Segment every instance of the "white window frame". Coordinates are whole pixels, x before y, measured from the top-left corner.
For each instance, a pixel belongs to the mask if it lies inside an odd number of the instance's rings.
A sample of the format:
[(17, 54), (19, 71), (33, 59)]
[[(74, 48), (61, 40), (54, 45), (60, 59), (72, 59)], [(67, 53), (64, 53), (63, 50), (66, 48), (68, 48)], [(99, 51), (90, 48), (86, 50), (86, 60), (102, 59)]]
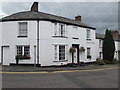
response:
[[(65, 58), (66, 54), (65, 45), (59, 45), (59, 58), (60, 62), (61, 60), (65, 60), (66, 56)], [(61, 51), (60, 49), (61, 46)], [(60, 55), (61, 55), (61, 56), (60, 57)], [(60, 58), (61, 58), (62, 59), (60, 59)]]
[(30, 46), (28, 45), (17, 45), (16, 48), (16, 55), (19, 55), (17, 49), (18, 51), (17, 47), (22, 47), (22, 56), (25, 55), (25, 50), (24, 52), (25, 48), (25, 47), (29, 47), (29, 53), (28, 51), (29, 54), (27, 55), (30, 55)]
[[(90, 55), (91, 55), (91, 48), (89, 47), (87, 47), (87, 56)], [(88, 53), (88, 51), (89, 51), (89, 52)]]
[(53, 35), (56, 36), (58, 35), (57, 23), (55, 21), (54, 26), (54, 30)]
[(99, 47), (102, 48), (102, 41), (103, 40), (99, 39)]
[(86, 31), (86, 38), (89, 39), (91, 38), (91, 30), (87, 28)]
[(53, 26), (54, 27), (53, 30), (53, 36), (57, 36), (60, 37), (58, 36), (62, 37), (66, 37), (67, 33), (67, 29), (66, 31), (67, 28), (65, 24), (55, 22)]
[[(23, 36), (27, 37), (28, 35), (28, 23), (26, 22), (18, 22), (18, 36)], [(21, 29), (22, 28), (24, 29)]]
[(65, 29), (65, 24), (61, 24), (60, 22), (59, 27), (59, 36), (60, 36), (64, 37), (66, 32)]
[[(52, 46), (54, 46), (53, 50), (54, 48), (54, 61), (62, 61), (66, 60), (66, 51), (67, 45), (64, 45), (60, 44), (62, 45), (58, 44), (60, 45), (56, 44)], [(61, 46), (65, 46), (65, 59), (61, 60), (58, 58), (60, 58), (59, 54), (60, 56), (59, 47)]]

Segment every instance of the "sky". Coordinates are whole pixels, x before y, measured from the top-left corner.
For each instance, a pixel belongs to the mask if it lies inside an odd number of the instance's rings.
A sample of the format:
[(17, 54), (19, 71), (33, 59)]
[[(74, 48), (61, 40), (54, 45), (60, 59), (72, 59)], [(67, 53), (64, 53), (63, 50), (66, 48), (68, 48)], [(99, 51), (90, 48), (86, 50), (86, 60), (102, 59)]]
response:
[[(52, 14), (59, 16), (60, 16), (68, 18), (74, 19), (74, 17), (78, 15), (82, 16), (82, 22), (91, 26), (95, 27), (97, 33), (104, 33), (107, 28), (110, 29), (114, 30), (118, 29), (118, 2), (40, 2), (39, 5), (39, 11)], [(33, 2), (0, 2), (0, 17), (4, 17), (12, 14), (15, 13), (23, 11), (29, 11)]]

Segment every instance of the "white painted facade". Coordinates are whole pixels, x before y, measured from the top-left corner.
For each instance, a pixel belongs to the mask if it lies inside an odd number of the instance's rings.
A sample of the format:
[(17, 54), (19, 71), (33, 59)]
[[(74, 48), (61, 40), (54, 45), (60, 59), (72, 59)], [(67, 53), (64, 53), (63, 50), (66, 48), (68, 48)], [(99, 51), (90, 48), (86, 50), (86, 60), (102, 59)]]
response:
[[(39, 21), (39, 44), (40, 49), (39, 52), (39, 64), (41, 64), (41, 66), (61, 65), (66, 65), (64, 64), (72, 63), (72, 56), (70, 52), (69, 51), (70, 47), (72, 47), (72, 44), (79, 44), (79, 49), (82, 45), (85, 49), (85, 52), (79, 53), (79, 61), (82, 62), (92, 62), (96, 61), (96, 43), (95, 34), (95, 30), (90, 29), (90, 39), (92, 40), (86, 40), (87, 34), (87, 28), (77, 27), (79, 26), (68, 25), (64, 24), (65, 26), (65, 38), (63, 37), (55, 37), (54, 32), (55, 34), (55, 29), (59, 30), (59, 22), (57, 22), (57, 28), (55, 27), (55, 23), (48, 21)], [(19, 45), (29, 45), (30, 47), (30, 57), (32, 58), (25, 60), (20, 60), (19, 64), (37, 64), (37, 52), (36, 54), (37, 46), (37, 21), (8, 21), (6, 22), (0, 22), (0, 26), (2, 23), (2, 35), (1, 34), (0, 36), (2, 36), (2, 45), (0, 47), (3, 46), (3, 65), (8, 65), (11, 63), (16, 63), (15, 57), (16, 55), (16, 46)], [(65, 60), (61, 61), (58, 60), (60, 59), (55, 60), (54, 55), (55, 55), (54, 48), (55, 45), (65, 45)], [(17, 37), (18, 35), (19, 27), (18, 23), (20, 22), (27, 22), (28, 24), (28, 37)], [(91, 52), (90, 52), (92, 57), (90, 61), (90, 59), (87, 59), (87, 47), (91, 48)], [(73, 62), (77, 63), (76, 61)], [(76, 39), (73, 39), (74, 38)]]

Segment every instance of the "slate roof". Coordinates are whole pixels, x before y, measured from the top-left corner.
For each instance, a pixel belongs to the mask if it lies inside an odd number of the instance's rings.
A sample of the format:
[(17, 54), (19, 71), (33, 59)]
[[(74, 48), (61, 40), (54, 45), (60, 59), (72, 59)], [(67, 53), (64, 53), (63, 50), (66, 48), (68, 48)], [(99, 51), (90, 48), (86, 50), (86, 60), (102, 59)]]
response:
[(77, 26), (82, 27), (93, 29), (95, 30), (96, 28), (90, 26), (83, 23), (79, 21), (75, 21), (75, 20), (63, 17), (54, 15), (41, 12), (26, 11), (24, 12), (19, 12), (11, 15), (3, 18), (0, 20), (2, 22), (9, 21), (13, 21), (28, 20), (43, 20), (48, 21), (59, 22), (64, 23), (69, 25), (73, 25)]
[(96, 33), (96, 39), (104, 39), (105, 35), (104, 34), (100, 34)]
[[(105, 35), (106, 34), (100, 34), (96, 33), (96, 39), (104, 39)], [(115, 41), (119, 41), (120, 43), (120, 38), (115, 38), (113, 37)]]

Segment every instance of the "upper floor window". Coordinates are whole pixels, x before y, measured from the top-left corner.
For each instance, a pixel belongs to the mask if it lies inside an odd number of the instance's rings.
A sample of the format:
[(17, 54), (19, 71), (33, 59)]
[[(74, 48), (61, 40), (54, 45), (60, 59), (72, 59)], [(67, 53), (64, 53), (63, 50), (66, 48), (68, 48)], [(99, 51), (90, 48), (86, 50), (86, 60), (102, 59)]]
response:
[(54, 23), (54, 36), (58, 36), (65, 37), (66, 35), (66, 33), (65, 24), (62, 24)]
[(22, 36), (25, 37), (23, 36), (27, 37), (28, 33), (28, 31), (27, 22), (19, 22), (19, 36)]
[(85, 38), (90, 39), (90, 29), (87, 29), (87, 37)]

